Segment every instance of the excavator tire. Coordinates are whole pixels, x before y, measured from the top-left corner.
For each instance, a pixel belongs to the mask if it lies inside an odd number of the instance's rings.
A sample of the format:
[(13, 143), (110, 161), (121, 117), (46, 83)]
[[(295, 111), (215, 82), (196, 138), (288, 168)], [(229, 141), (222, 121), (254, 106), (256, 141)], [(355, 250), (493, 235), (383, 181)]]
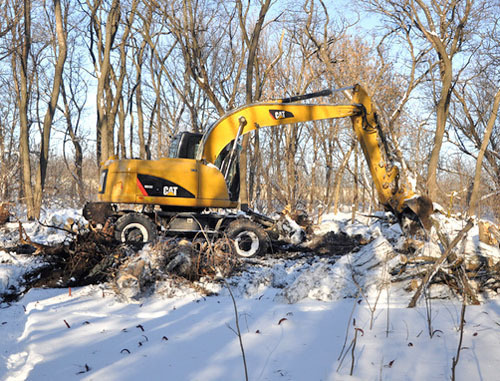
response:
[(233, 250), (238, 256), (248, 258), (265, 254), (267, 252), (269, 244), (269, 239), (263, 228), (259, 225), (249, 220), (243, 219), (236, 219), (227, 226), (226, 233), (227, 237), (232, 240)]
[(145, 242), (154, 242), (157, 238), (157, 228), (153, 221), (146, 215), (139, 213), (129, 213), (122, 216), (116, 221), (115, 228), (115, 239), (122, 242), (130, 242), (134, 243)]

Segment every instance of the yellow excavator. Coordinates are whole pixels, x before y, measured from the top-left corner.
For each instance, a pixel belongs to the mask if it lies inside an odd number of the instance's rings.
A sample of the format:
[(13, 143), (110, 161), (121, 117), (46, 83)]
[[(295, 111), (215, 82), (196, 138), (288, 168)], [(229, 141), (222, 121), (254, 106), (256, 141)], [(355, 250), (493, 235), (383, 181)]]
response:
[[(244, 257), (249, 257), (267, 252), (269, 239), (267, 234), (276, 221), (249, 210), (238, 211), (239, 187), (239, 141), (242, 136), (256, 129), (319, 120), (350, 117), (357, 138), (361, 146), (372, 176), (378, 194), (379, 202), (399, 218), (410, 216), (425, 228), (429, 227), (429, 217), (432, 212), (432, 203), (428, 198), (416, 195), (400, 178), (398, 167), (386, 160), (384, 138), (369, 96), (361, 86), (356, 85), (342, 89), (326, 90), (273, 101), (246, 105), (229, 112), (211, 126), (205, 134), (184, 132), (174, 138), (170, 148), (169, 157), (156, 160), (122, 159), (111, 157), (101, 167), (98, 202), (88, 203), (84, 209), (84, 217), (98, 224), (113, 223), (117, 240), (146, 242), (155, 240), (160, 230), (175, 234), (197, 233), (203, 230), (208, 233), (224, 233), (233, 240), (236, 253)], [(340, 90), (350, 99), (349, 104), (305, 104), (301, 101), (323, 96), (329, 96)], [(130, 204), (143, 205), (142, 212), (123, 208)]]

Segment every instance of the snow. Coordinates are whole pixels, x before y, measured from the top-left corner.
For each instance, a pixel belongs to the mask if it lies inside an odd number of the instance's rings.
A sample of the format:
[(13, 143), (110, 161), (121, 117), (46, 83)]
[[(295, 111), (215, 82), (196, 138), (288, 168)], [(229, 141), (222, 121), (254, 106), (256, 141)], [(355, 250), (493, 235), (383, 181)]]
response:
[[(73, 379), (102, 380), (170, 379), (177, 380), (244, 380), (242, 361), (237, 338), (233, 331), (235, 323), (231, 300), (227, 293), (211, 297), (199, 298), (192, 294), (170, 299), (152, 297), (139, 304), (120, 303), (111, 295), (103, 295), (95, 286), (73, 290), (71, 298), (66, 290), (31, 290), (21, 301), (1, 311), (0, 328), (3, 339), (1, 354), (4, 369), (0, 368), (0, 378), (7, 380), (69, 380)], [(370, 310), (364, 301), (357, 305), (357, 299), (347, 299), (330, 302), (307, 300), (291, 305), (278, 303), (265, 296), (261, 298), (237, 298), (240, 324), (250, 378), (256, 380), (340, 380), (349, 378), (350, 352), (341, 365), (338, 359), (347, 329), (348, 343), (354, 338), (350, 315), (354, 305), (353, 319), (364, 334), (357, 339), (354, 379), (412, 380), (416, 379), (435, 380), (449, 379), (452, 359), (458, 342), (459, 304), (439, 300), (433, 307), (433, 328), (437, 330), (433, 338), (429, 338), (424, 308), (391, 307), (389, 313), (389, 332), (386, 338), (387, 309), (381, 304), (375, 312), (373, 329), (369, 330)], [(495, 351), (500, 334), (497, 329), (500, 318), (498, 301), (492, 301), (480, 307), (467, 306), (463, 348), (458, 368), (460, 380), (474, 379), (493, 380), (500, 361)]]
[[(73, 226), (65, 226), (69, 222), (79, 225), (85, 224), (81, 215), (81, 211), (73, 209), (59, 209), (56, 211), (50, 211), (44, 214), (41, 219), (42, 223), (36, 222), (23, 222), (22, 226), (25, 232), (32, 241), (44, 245), (49, 245), (62, 242), (69, 238), (70, 234), (61, 229), (71, 229)], [(24, 274), (44, 265), (43, 259), (38, 256), (18, 254), (4, 250), (0, 252), (0, 295), (18, 291), (23, 289), (20, 283)], [(19, 222), (8, 222), (2, 227), (2, 231), (0, 235), (0, 246), (5, 247), (12, 247), (18, 244), (20, 235), (19, 226)]]
[[(246, 270), (227, 279), (237, 305), (239, 326), (250, 380), (442, 380), (451, 378), (452, 357), (456, 356), (459, 336), (461, 302), (455, 298), (433, 299), (428, 309), (422, 300), (415, 309), (406, 308), (412, 294), (405, 291), (404, 284), (389, 284), (389, 271), (401, 261), (398, 251), (402, 235), (398, 225), (382, 224), (378, 218), (360, 217), (351, 225), (349, 214), (325, 215), (316, 233), (341, 232), (360, 237), (368, 242), (358, 250), (342, 256), (272, 258), (247, 261)], [(69, 289), (30, 289), (18, 302), (0, 303), (0, 380), (243, 380), (245, 376), (232, 299), (225, 283), (203, 279), (198, 285), (215, 294), (205, 296), (185, 285), (167, 281), (155, 287), (155, 293), (137, 300), (118, 297), (108, 284)], [(486, 295), (481, 306), (467, 306), (463, 342), (457, 369), (457, 380), (496, 380), (500, 361), (497, 355), (500, 341), (500, 298)], [(2, 251), (0, 255), (0, 294), (12, 288), (22, 289), (22, 275), (30, 269), (43, 264), (38, 257)], [(28, 235), (48, 244), (68, 239), (64, 232), (32, 223), (23, 226)], [(478, 242), (478, 229), (473, 227), (464, 243), (467, 255), (476, 255), (477, 249), (499, 262), (500, 250)], [(67, 210), (47, 215), (46, 220), (61, 227), (70, 219), (78, 221), (78, 211)], [(445, 231), (452, 238), (463, 226), (459, 220), (439, 216)], [(3, 229), (2, 246), (6, 246), (15, 240), (17, 224), (11, 224)], [(352, 345), (356, 331), (353, 376), (349, 376), (352, 358)], [(437, 245), (423, 248), (431, 254), (440, 250)]]

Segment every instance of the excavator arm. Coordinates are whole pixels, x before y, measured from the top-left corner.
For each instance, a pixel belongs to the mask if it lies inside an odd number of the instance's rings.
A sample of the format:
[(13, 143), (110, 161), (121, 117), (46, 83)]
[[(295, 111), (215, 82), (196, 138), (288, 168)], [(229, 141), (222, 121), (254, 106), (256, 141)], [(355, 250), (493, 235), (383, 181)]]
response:
[(300, 104), (295, 102), (321, 96), (327, 96), (338, 90), (326, 90), (316, 93), (302, 95), (273, 102), (247, 105), (232, 111), (216, 122), (204, 136), (198, 149), (197, 158), (212, 164), (225, 147), (232, 141), (237, 141), (240, 136), (262, 127), (285, 125), (310, 121), (350, 117), (356, 137), (360, 144), (369, 167), (381, 204), (401, 218), (406, 213), (412, 213), (416, 215), (425, 229), (430, 229), (429, 217), (432, 212), (432, 201), (425, 197), (417, 196), (400, 178), (398, 167), (387, 161), (382, 142), (383, 133), (377, 122), (377, 117), (370, 98), (364, 89), (357, 85), (339, 90), (343, 90), (351, 101), (348, 105), (316, 104)]
[(321, 105), (289, 104), (274, 102), (276, 103), (263, 103), (247, 105), (232, 111), (221, 118), (204, 136), (201, 142), (197, 158), (213, 163), (224, 148), (232, 141), (250, 132), (263, 127), (286, 125), (316, 120), (351, 117), (360, 113), (360, 109), (354, 105)]

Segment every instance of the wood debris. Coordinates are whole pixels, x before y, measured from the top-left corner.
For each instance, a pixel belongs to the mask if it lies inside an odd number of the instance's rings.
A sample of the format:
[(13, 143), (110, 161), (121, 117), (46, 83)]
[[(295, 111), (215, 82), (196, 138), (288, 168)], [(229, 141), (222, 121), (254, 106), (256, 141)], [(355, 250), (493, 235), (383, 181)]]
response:
[(8, 210), (9, 204), (7, 203), (0, 203), (0, 225), (4, 225), (5, 223), (9, 221), (11, 215), (9, 209)]

